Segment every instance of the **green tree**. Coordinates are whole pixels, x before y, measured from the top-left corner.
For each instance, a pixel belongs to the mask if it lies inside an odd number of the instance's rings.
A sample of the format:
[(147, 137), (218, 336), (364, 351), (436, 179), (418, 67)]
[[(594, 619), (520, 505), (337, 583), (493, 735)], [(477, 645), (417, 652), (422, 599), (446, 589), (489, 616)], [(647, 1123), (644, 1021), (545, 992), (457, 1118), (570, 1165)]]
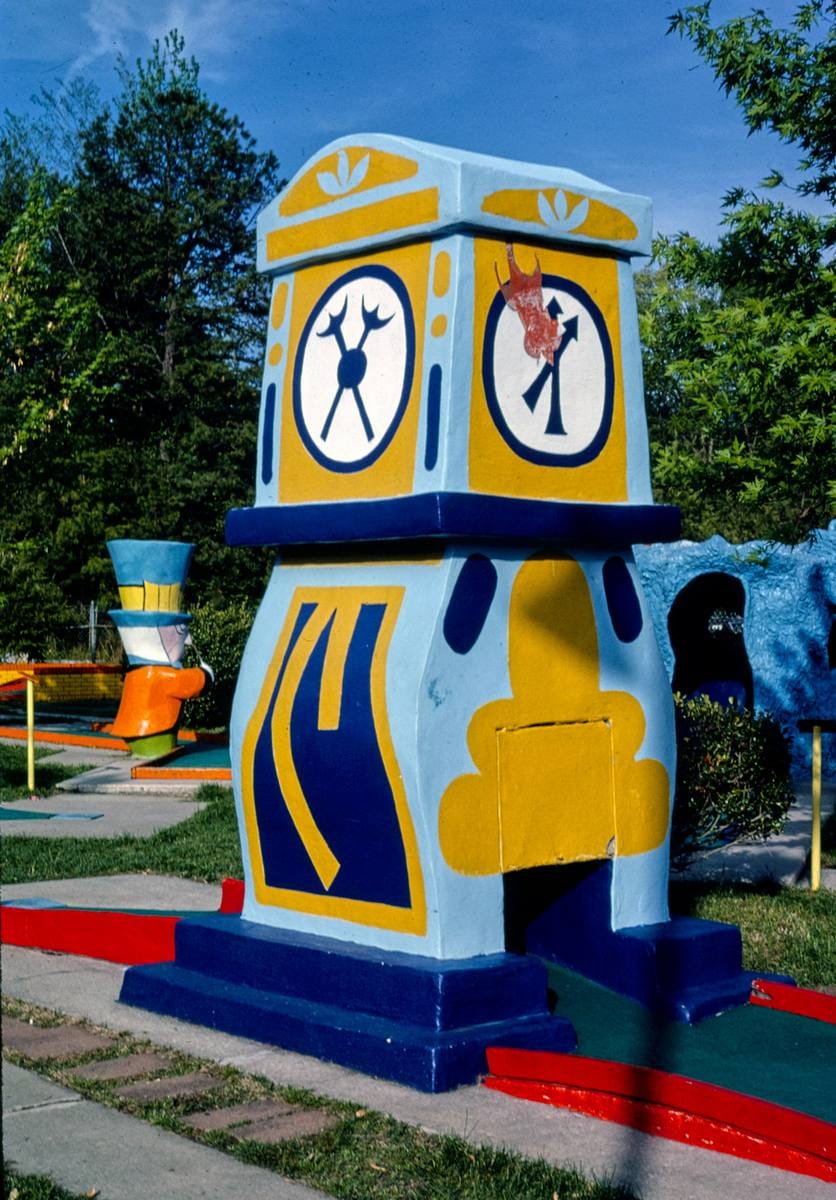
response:
[[(201, 600), (252, 593), (262, 576), (261, 558), (224, 547), (223, 520), (228, 506), (247, 502), (254, 464), (260, 351), (267, 292), (255, 274), (252, 222), (257, 211), (280, 186), (274, 155), (259, 153), (241, 121), (211, 102), (200, 87), (198, 64), (185, 56), (183, 40), (174, 32), (132, 69), (120, 63), (121, 92), (112, 111), (104, 108), (82, 123), (68, 173), (61, 177), (35, 167), (22, 211), (6, 233), (0, 255), (0, 297), (8, 314), (3, 336), (3, 374), (0, 380), (0, 439), (4, 502), (0, 520), (0, 553), (17, 567), (40, 553), (43, 559), (28, 590), (24, 571), (15, 569), (16, 585), (27, 594), (7, 597), (10, 621), (0, 625), (6, 648), (32, 650), (31, 613), (38, 602), (51, 607), (42, 585), (45, 569), (62, 590), (64, 607), (94, 598), (104, 605), (116, 596), (104, 539), (121, 536), (180, 538), (198, 543), (192, 579)], [(28, 627), (14, 619), (14, 611), (30, 614)]]
[[(831, 254), (836, 228), (833, 217), (818, 218), (778, 201), (735, 189), (724, 198), (723, 231), (715, 246), (686, 235), (655, 240), (653, 266), (637, 278), (655, 487), (658, 498), (681, 505), (685, 536), (701, 539), (717, 531), (737, 541), (758, 537), (797, 542), (828, 521), (836, 508), (836, 393), (834, 295), (836, 284)], [(707, 3), (674, 14), (670, 28), (690, 38), (728, 92), (736, 97), (751, 129), (767, 128), (802, 149), (800, 193), (833, 197), (834, 97), (836, 93), (836, 36), (832, 26), (818, 44), (811, 40), (817, 18), (834, 3), (803, 4), (790, 31), (776, 30), (761, 11), (713, 28)], [(766, 185), (775, 186), (782, 181), (774, 170)]]

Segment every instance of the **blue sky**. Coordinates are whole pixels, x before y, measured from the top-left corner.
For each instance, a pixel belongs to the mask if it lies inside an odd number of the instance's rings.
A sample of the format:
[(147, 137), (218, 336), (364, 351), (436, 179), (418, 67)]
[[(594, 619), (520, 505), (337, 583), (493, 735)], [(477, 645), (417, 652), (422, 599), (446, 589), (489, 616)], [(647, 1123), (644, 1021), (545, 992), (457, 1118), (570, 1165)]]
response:
[[(687, 43), (665, 33), (675, 0), (286, 0), (6, 0), (0, 7), (0, 106), (22, 114), (39, 86), (55, 87), (76, 73), (94, 79), (106, 97), (116, 90), (114, 64), (120, 52), (130, 61), (147, 53), (154, 39), (176, 26), (201, 64), (203, 84), (212, 98), (240, 116), (263, 147), (275, 150), (288, 177), (329, 140), (352, 132), (390, 132), (507, 157), (570, 167), (617, 188), (653, 197), (656, 229), (669, 234), (684, 229), (708, 239), (716, 236), (722, 193), (734, 184), (754, 188), (773, 165), (791, 173), (798, 156), (769, 135), (748, 136), (736, 104), (722, 95), (710, 72)], [(788, 24), (796, 7), (795, 0), (759, 0), (777, 24)], [(718, 21), (748, 11), (753, 4), (716, 0), (712, 9)]]

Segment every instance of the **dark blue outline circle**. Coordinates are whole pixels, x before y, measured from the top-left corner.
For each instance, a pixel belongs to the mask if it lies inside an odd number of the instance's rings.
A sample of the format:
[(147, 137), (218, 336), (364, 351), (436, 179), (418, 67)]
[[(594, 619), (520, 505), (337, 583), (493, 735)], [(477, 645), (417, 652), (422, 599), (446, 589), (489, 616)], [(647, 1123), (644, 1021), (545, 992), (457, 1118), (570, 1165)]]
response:
[[(415, 361), (415, 327), (411, 303), (407, 289), (400, 277), (387, 267), (371, 264), (354, 268), (332, 282), (317, 301), (307, 319), (300, 338), (295, 358), (293, 378), (293, 410), (296, 427), (303, 444), (314, 459), (328, 470), (344, 473), (351, 473), (364, 469), (376, 460), (390, 444), (404, 416), (412, 387)], [(406, 356), (402, 394), (397, 409), (385, 435), (374, 449), (362, 459), (349, 463), (338, 462), (326, 456), (312, 439), (303, 418), (301, 408), (300, 382), (303, 359), (314, 324), (334, 294), (341, 288), (359, 277), (372, 277), (382, 280), (393, 289), (401, 302), (405, 320)]]
[(543, 274), (542, 279), (543, 286), (558, 289), (571, 295), (587, 309), (598, 333), (604, 356), (604, 406), (598, 431), (587, 447), (572, 454), (558, 454), (535, 449), (524, 444), (510, 430), (501, 409), (496, 393), (493, 375), (493, 349), (498, 321), (506, 303), (502, 292), (498, 290), (486, 317), (482, 357), (482, 374), (487, 404), (495, 425), (506, 443), (521, 457), (540, 465), (582, 465), (596, 458), (608, 440), (612, 422), (614, 389), (614, 371), (612, 347), (606, 324), (600, 310), (585, 290), (572, 281), (559, 276)]

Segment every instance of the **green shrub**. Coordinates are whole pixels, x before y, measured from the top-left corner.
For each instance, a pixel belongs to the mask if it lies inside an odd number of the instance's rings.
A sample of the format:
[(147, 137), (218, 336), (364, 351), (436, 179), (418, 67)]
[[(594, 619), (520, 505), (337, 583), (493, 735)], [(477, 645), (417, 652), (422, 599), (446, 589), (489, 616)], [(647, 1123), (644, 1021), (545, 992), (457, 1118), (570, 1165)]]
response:
[(793, 796), (790, 780), (790, 752), (788, 740), (779, 723), (770, 714), (723, 706), (704, 697), (686, 700), (676, 695), (677, 721), (677, 778), (670, 853), (675, 864), (681, 867), (696, 855), (744, 839), (764, 839), (782, 828)]
[(185, 665), (197, 665), (201, 657), (214, 671), (214, 683), (197, 699), (185, 702), (181, 724), (185, 727), (204, 729), (228, 728), (233, 696), (243, 649), (253, 622), (254, 610), (249, 604), (239, 601), (223, 607), (211, 604), (195, 606), (190, 631), (194, 645), (188, 648), (184, 660)]

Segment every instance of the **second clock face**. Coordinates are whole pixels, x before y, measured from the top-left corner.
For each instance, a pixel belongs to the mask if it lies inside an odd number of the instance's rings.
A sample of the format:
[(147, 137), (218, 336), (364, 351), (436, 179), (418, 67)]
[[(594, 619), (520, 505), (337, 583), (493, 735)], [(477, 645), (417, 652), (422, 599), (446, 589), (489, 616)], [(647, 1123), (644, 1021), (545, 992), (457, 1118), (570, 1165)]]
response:
[(495, 424), (506, 443), (521, 457), (542, 465), (576, 466), (596, 458), (608, 439), (612, 415), (614, 376), (611, 342), (602, 313), (585, 290), (572, 281), (553, 275), (543, 275), (539, 295), (525, 294), (509, 303), (500, 289), (488, 311), (483, 346), (483, 379), (488, 407)]
[(329, 470), (346, 472), (364, 469), (381, 455), (395, 435), (406, 408), (412, 385), (415, 356), (415, 328), (409, 296), (402, 279), (387, 267), (371, 265), (353, 269), (332, 282), (314, 305), (300, 337), (293, 378), (293, 411), (300, 437), (310, 454)]

